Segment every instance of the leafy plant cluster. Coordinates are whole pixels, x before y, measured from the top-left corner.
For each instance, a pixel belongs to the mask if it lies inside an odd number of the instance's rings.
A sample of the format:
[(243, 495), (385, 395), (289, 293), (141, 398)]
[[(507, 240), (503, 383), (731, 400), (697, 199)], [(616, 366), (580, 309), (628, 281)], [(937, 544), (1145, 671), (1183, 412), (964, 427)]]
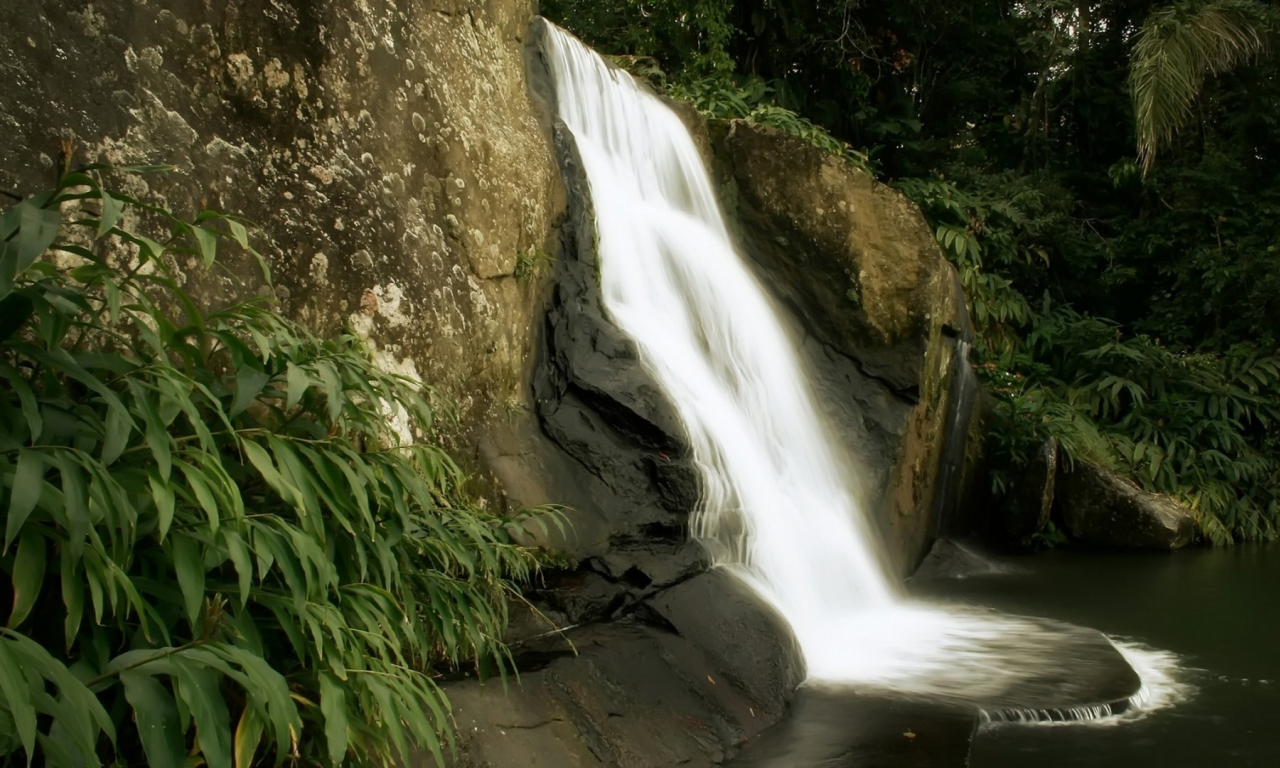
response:
[(931, 216), (939, 244), (960, 271), (978, 331), (977, 355), (979, 376), (998, 397), (1001, 424), (994, 434), (993, 489), (999, 497), (1009, 490), (1038, 444), (1053, 436), (1070, 459), (1087, 459), (1123, 471), (1151, 490), (1176, 496), (1197, 512), (1202, 533), (1215, 544), (1274, 538), (1280, 518), (1280, 458), (1270, 437), (1280, 416), (1280, 356), (1252, 343), (1235, 343), (1218, 352), (1194, 352), (1170, 347), (1145, 334), (1128, 334), (1117, 322), (1082, 314), (1045, 293), (1039, 302), (1030, 301), (1015, 285), (1019, 272), (1048, 267), (1050, 242), (1066, 222), (1048, 201), (1046, 191), (1008, 179), (984, 194), (966, 193), (947, 181), (912, 179), (899, 185)]
[(656, 58), (663, 69), (697, 78), (732, 73), (735, 67), (728, 48), (738, 30), (732, 20), (735, 0), (621, 0), (617, 2), (601, 3), (590, 0), (548, 0), (541, 4), (540, 12), (549, 18), (563, 24), (581, 38), (604, 53)]
[(825, 129), (797, 113), (778, 104), (772, 98), (772, 89), (760, 79), (750, 79), (740, 86), (731, 79), (721, 77), (703, 79), (687, 82), (672, 82), (667, 87), (667, 93), (673, 97), (690, 102), (705, 117), (720, 119), (742, 119), (755, 124), (771, 127), (798, 138), (869, 173), (874, 173), (869, 155), (836, 138)]
[[(537, 508), (508, 519), (485, 513), (464, 490), (465, 475), (429, 437), (439, 412), (420, 383), (378, 369), (355, 337), (319, 339), (256, 299), (208, 311), (184, 290), (179, 261), (215, 268), (220, 250), (255, 257), (244, 221), (204, 211), (191, 222), (102, 187), (92, 168), (63, 176), (57, 189), (22, 201), (0, 216), (0, 495), (7, 624), (0, 632), (0, 757), (51, 766), (120, 765), (243, 767), (260, 764), (391, 765), (420, 747), (439, 757), (452, 739), (447, 699), (437, 684), (437, 668), (479, 663), (503, 671), (511, 661), (502, 643), (508, 597), (540, 567), (536, 552), (517, 542), (555, 512)], [(170, 234), (160, 241), (142, 233), (162, 228)]]

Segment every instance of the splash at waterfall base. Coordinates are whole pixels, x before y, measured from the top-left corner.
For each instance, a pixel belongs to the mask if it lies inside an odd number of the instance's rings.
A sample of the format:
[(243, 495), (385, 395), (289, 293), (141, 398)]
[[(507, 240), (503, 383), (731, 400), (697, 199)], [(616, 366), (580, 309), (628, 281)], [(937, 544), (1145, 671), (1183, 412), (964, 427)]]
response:
[[(961, 764), (977, 714), (1123, 707), (1141, 684), (1122, 656), (1097, 632), (1046, 622), (972, 612), (946, 613), (901, 602), (891, 582), (914, 569), (934, 539), (962, 523), (951, 500), (964, 496), (966, 472), (944, 472), (947, 440), (965, 442), (972, 418), (957, 418), (955, 376), (969, 373), (957, 343), (966, 333), (963, 304), (955, 281), (918, 212), (892, 191), (803, 143), (741, 123), (703, 125), (695, 116), (682, 114), (695, 139), (684, 156), (713, 168), (718, 194), (702, 194), (689, 179), (677, 182), (694, 208), (731, 214), (731, 236), (751, 262), (741, 278), (724, 269), (713, 277), (723, 282), (763, 280), (770, 290), (755, 314), (778, 312), (780, 339), (798, 339), (794, 362), (775, 346), (777, 365), (810, 373), (804, 384), (776, 378), (764, 392), (810, 389), (812, 401), (787, 411), (793, 419), (818, 418), (835, 447), (828, 461), (841, 491), (803, 505), (809, 481), (776, 498), (796, 513), (850, 517), (849, 539), (810, 540), (835, 552), (828, 574), (845, 579), (840, 553), (860, 563), (847, 583), (858, 596), (848, 608), (800, 607), (805, 590), (762, 565), (769, 553), (734, 554), (735, 541), (751, 540), (732, 518), (708, 523), (708, 455), (727, 446), (701, 440), (688, 407), (669, 399), (681, 383), (655, 369), (654, 351), (617, 301), (613, 235), (649, 215), (642, 202), (601, 198), (601, 190), (631, 183), (626, 177), (601, 182), (607, 159), (571, 117), (553, 127), (570, 202), (552, 289), (535, 387), (537, 425), (516, 426), (489, 447), (494, 456), (527, 458), (494, 463), (506, 488), (567, 502), (576, 509), (574, 538), (561, 543), (582, 565), (537, 596), (555, 620), (578, 627), (566, 637), (539, 637), (535, 627), (516, 648), (525, 673), (508, 695), (462, 684), (451, 691), (464, 744), (462, 765), (706, 765), (723, 763), (741, 751), (748, 764), (786, 765), (786, 735), (759, 736), (780, 720), (805, 673), (811, 680), (797, 713), (810, 712), (821, 690), (852, 685), (862, 692), (840, 711), (865, 725), (859, 754), (914, 754), (921, 765)], [(873, 711), (947, 724), (945, 744), (903, 738), (892, 716), (874, 728)], [(644, 307), (639, 321), (667, 325), (658, 342), (678, 344), (680, 316), (699, 307), (669, 307), (665, 315)], [(660, 247), (676, 253), (694, 238), (708, 259), (722, 247), (693, 227)], [(535, 33), (535, 57), (549, 58), (546, 27)], [(701, 542), (689, 539), (689, 520), (702, 511)], [(800, 525), (794, 517), (769, 535), (787, 537)], [(884, 554), (858, 549), (879, 538), (889, 543)], [(699, 363), (690, 357), (674, 367), (684, 376)], [(632, 273), (629, 287), (650, 285), (646, 276)], [(543, 100), (556, 103), (545, 80)], [(858, 506), (881, 513), (862, 518)], [(740, 488), (724, 497), (743, 501)]]

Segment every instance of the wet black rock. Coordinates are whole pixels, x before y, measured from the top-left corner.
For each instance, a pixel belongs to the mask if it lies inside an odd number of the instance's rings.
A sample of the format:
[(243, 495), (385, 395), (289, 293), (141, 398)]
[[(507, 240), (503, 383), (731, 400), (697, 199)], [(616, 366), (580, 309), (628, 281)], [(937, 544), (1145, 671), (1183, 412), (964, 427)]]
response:
[(911, 578), (911, 582), (941, 579), (960, 579), (1011, 572), (1012, 568), (987, 557), (972, 546), (947, 539), (939, 539)]
[(667, 590), (653, 598), (649, 604), (668, 626), (703, 650), (724, 676), (750, 695), (759, 714), (774, 718), (781, 716), (795, 689), (805, 677), (798, 647), (785, 620), (757, 597), (739, 580), (724, 570), (713, 570)]
[(968, 764), (969, 752), (977, 718), (973, 708), (943, 704), (933, 704), (888, 696), (805, 690), (798, 695), (793, 710), (783, 722), (744, 747), (741, 753), (728, 764), (734, 768), (959, 768)]
[[(459, 750), (454, 766), (465, 768), (655, 766), (678, 765), (703, 768), (724, 763), (743, 744), (778, 722), (781, 712), (769, 683), (755, 680), (751, 668), (740, 666), (720, 653), (718, 637), (685, 637), (669, 628), (634, 622), (617, 622), (579, 629), (567, 634), (577, 653), (556, 658), (544, 668), (525, 674), (505, 687), (494, 681), (485, 686), (473, 681), (453, 683), (447, 689), (459, 728)], [(767, 644), (767, 632), (753, 634)], [(417, 764), (433, 766), (429, 757)]]

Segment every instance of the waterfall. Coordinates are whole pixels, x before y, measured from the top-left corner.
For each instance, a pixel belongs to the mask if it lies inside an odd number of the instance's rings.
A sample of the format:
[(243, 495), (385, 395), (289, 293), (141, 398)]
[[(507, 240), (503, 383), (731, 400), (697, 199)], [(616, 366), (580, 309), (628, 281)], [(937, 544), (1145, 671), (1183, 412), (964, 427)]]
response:
[(715, 565), (730, 569), (789, 622), (802, 653), (810, 683), (849, 684), (970, 700), (997, 701), (1015, 686), (1039, 678), (1065, 655), (1041, 622), (974, 611), (944, 610), (905, 602), (886, 570), (878, 541), (857, 501), (857, 485), (818, 412), (797, 350), (763, 287), (733, 245), (701, 157), (680, 117), (627, 74), (611, 66), (568, 33), (546, 23), (543, 53), (555, 84), (558, 115), (575, 139), (595, 209), (601, 291), (610, 320), (636, 342), (642, 361), (677, 409), (702, 478), (704, 496), (693, 520), (694, 535), (707, 546)]
[(830, 617), (890, 604), (895, 596), (862, 512), (856, 508), (850, 479), (818, 414), (795, 349), (762, 286), (733, 247), (701, 157), (680, 118), (626, 74), (612, 67), (564, 32), (552, 28), (549, 58), (559, 94), (559, 116), (573, 133), (590, 186), (597, 219), (601, 289), (609, 317), (638, 344), (646, 364), (678, 410), (706, 489), (692, 528), (719, 565), (731, 566), (788, 619), (814, 672), (810, 649), (819, 641)]

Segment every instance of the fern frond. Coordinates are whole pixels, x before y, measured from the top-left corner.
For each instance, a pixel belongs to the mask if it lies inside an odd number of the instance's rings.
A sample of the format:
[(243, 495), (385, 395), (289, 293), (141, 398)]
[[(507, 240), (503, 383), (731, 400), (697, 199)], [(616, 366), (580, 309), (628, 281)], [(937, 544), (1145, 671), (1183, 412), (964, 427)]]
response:
[(1276, 14), (1270, 7), (1254, 0), (1214, 0), (1210, 2), (1181, 2), (1153, 11), (1138, 34), (1131, 60), (1129, 81), (1134, 108), (1138, 151), (1145, 173), (1153, 166), (1158, 148), (1170, 141), (1191, 115), (1192, 106), (1208, 76), (1220, 74), (1254, 59), (1266, 50), (1269, 32), (1275, 27)]

